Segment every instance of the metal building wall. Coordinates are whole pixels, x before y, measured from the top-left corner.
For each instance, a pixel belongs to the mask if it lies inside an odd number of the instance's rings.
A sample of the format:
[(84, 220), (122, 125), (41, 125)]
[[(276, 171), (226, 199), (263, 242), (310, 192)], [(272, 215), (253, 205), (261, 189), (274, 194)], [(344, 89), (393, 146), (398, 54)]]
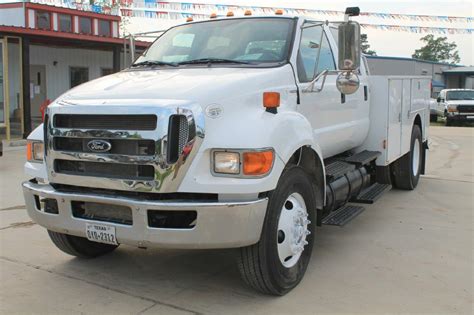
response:
[(69, 71), (70, 67), (87, 67), (89, 70), (89, 81), (101, 77), (101, 68), (106, 68), (111, 69), (113, 66), (113, 55), (112, 51), (93, 50), (85, 49), (51, 47), (35, 45), (31, 45), (30, 50), (30, 65), (46, 65), (47, 98), (53, 100), (65, 92), (70, 89), (70, 75)]

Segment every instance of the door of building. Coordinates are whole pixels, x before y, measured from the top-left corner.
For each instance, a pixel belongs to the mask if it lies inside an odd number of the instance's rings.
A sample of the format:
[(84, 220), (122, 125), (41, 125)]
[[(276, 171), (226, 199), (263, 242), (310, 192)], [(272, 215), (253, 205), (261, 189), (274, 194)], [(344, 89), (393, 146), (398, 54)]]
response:
[(30, 65), (30, 93), (31, 113), (31, 117), (33, 126), (36, 126), (40, 124), (42, 119), (40, 110), (40, 106), (46, 101), (47, 97), (46, 88), (47, 88), (46, 75), (46, 67), (43, 65)]

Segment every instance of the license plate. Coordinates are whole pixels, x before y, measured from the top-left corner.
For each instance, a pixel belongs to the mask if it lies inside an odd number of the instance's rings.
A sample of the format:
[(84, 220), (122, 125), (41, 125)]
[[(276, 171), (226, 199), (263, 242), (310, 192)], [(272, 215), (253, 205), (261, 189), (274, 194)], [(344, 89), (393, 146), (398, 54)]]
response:
[(101, 224), (86, 223), (86, 235), (88, 240), (96, 242), (114, 245), (118, 245), (116, 238), (115, 227)]
[(467, 116), (467, 119), (474, 119), (474, 116)]

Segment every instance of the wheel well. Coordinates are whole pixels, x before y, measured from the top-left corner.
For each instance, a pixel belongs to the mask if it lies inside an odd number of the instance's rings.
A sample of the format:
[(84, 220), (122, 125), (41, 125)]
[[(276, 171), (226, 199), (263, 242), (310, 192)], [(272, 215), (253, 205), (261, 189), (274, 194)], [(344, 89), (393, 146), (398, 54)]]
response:
[(422, 137), (423, 135), (422, 121), (420, 115), (417, 114), (414, 121), (414, 125), (418, 125), (420, 128), (421, 133), (422, 131)]
[(311, 176), (313, 183), (313, 189), (315, 193), (316, 203), (317, 209), (321, 209), (324, 207), (325, 197), (325, 184), (324, 169), (321, 160), (316, 152), (312, 148), (308, 146), (304, 146), (295, 151), (289, 160), (286, 166), (293, 165), (297, 165), (301, 167)]

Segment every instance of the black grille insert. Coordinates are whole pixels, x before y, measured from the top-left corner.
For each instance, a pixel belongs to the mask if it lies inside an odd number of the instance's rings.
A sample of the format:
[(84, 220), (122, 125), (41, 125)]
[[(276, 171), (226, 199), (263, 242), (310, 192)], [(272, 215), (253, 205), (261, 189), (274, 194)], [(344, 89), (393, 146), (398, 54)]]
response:
[(457, 108), (459, 112), (464, 113), (474, 113), (474, 105), (458, 105)]
[(149, 165), (122, 164), (116, 163), (94, 162), (59, 160), (55, 160), (54, 164), (55, 172), (62, 174), (99, 177), (129, 180), (145, 180), (149, 181), (154, 180), (154, 170), (153, 166)]
[(76, 201), (72, 201), (71, 204), (73, 216), (77, 218), (99, 221), (116, 223), (128, 225), (132, 225), (133, 223), (132, 212), (130, 208), (125, 206), (101, 203), (89, 202)]
[(190, 135), (189, 132), (189, 127), (187, 118), (183, 115), (171, 115), (169, 121), (168, 137), (167, 146), (167, 159), (168, 163), (176, 163), (183, 152), (184, 148), (188, 141)]
[(54, 117), (54, 126), (58, 128), (83, 129), (114, 130), (140, 130), (144, 131), (149, 130), (155, 130), (157, 123), (157, 115), (87, 115), (65, 114), (56, 114)]
[[(105, 140), (111, 144), (111, 150), (103, 154), (133, 155), (140, 156), (151, 156), (155, 154), (155, 142), (152, 140), (133, 140), (111, 139), (100, 139)], [(82, 152), (89, 153), (93, 152), (88, 148), (88, 143), (95, 139), (89, 138), (78, 138), (58, 137), (54, 137), (54, 150), (58, 151), (75, 152)]]
[(172, 211), (152, 210), (148, 210), (148, 223), (149, 227), (155, 228), (176, 229), (190, 229), (194, 228), (196, 224), (197, 212), (195, 211)]

